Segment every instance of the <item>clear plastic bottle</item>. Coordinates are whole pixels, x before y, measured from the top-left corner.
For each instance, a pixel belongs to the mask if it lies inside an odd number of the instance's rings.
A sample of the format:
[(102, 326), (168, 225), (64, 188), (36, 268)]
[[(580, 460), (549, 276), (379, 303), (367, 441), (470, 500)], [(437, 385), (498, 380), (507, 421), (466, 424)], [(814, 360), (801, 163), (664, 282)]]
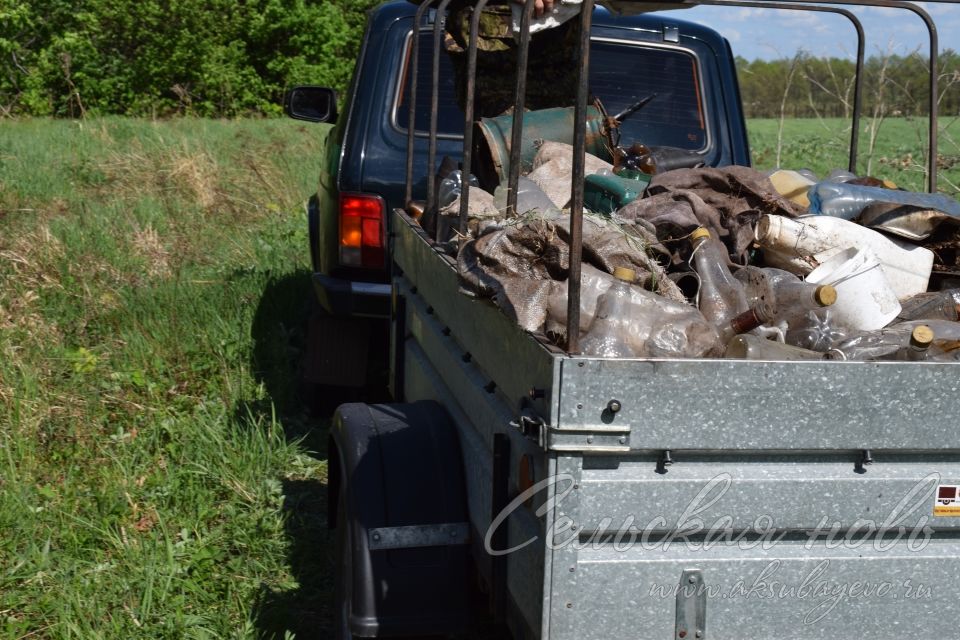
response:
[[(557, 207), (547, 194), (532, 180), (522, 175), (518, 180), (516, 214), (521, 215), (533, 211), (544, 213), (551, 211), (558, 211)], [(507, 208), (508, 196), (508, 186), (506, 180), (494, 190), (494, 205), (500, 212), (505, 212)]]
[(631, 284), (637, 276), (633, 270), (617, 267), (613, 273), (617, 281), (598, 298), (597, 309), (591, 327), (580, 343), (581, 352), (586, 355), (615, 358), (628, 358), (637, 356), (627, 340), (626, 324), (629, 320), (629, 312), (631, 293)]
[(820, 309), (834, 304), (837, 299), (837, 291), (833, 286), (805, 282), (788, 272), (778, 269), (747, 266), (738, 270), (734, 277), (744, 284), (748, 302), (752, 306), (762, 302), (768, 304), (772, 320), (768, 324), (784, 321), (790, 324), (796, 324), (806, 318), (808, 311)]
[(875, 203), (891, 203), (915, 206), (938, 210), (955, 217), (960, 217), (960, 202), (942, 194), (917, 193), (844, 183), (824, 181), (812, 186), (808, 193), (810, 204), (809, 211), (814, 214), (822, 214), (849, 220), (855, 219), (868, 206)]
[(670, 300), (664, 297), (637, 287), (632, 287), (628, 321), (625, 329), (628, 343), (638, 356), (664, 358), (696, 358), (722, 355), (723, 346), (716, 329), (695, 307)]
[(901, 303), (902, 309), (897, 319), (904, 321), (917, 320), (943, 320), (955, 322), (960, 320), (960, 289), (952, 289), (937, 292), (921, 293), (906, 300)]
[(848, 330), (839, 324), (829, 308), (818, 311), (808, 311), (806, 315), (795, 319), (785, 336), (786, 343), (801, 348), (819, 352), (825, 352), (846, 339)]
[[(462, 192), (462, 171), (458, 169), (451, 172), (440, 182), (438, 192), (438, 204), (441, 209), (448, 206), (458, 199)], [(480, 187), (476, 176), (469, 175), (469, 184), (473, 187)]]
[(727, 266), (727, 255), (721, 244), (711, 238), (711, 234), (707, 229), (699, 227), (691, 235), (693, 268), (700, 277), (701, 283), (698, 299), (698, 307), (708, 321), (719, 327), (725, 326), (736, 316), (748, 310), (749, 306), (743, 284), (734, 278)]
[(935, 336), (933, 331), (929, 326), (921, 325), (913, 328), (908, 344), (900, 349), (895, 355), (895, 359), (905, 361), (926, 361), (931, 354), (931, 349)]
[(915, 361), (924, 360), (943, 352), (934, 346), (936, 335), (928, 325), (904, 323), (876, 331), (863, 333), (849, 338), (839, 343), (827, 352), (827, 358), (845, 360), (892, 360)]
[(730, 359), (764, 360), (783, 361), (808, 360), (824, 360), (824, 354), (752, 335), (735, 335), (728, 343), (724, 357)]

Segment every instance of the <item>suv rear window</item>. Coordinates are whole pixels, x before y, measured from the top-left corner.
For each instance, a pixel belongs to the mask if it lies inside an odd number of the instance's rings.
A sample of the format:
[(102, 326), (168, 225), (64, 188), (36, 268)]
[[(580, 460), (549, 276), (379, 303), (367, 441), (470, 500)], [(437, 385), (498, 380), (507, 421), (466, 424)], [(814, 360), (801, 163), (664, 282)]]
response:
[[(635, 142), (658, 146), (663, 145), (698, 151), (707, 148), (708, 138), (697, 60), (688, 52), (671, 48), (650, 46), (595, 39), (591, 46), (591, 91), (600, 97), (609, 114), (617, 114), (642, 98), (656, 93), (655, 98), (622, 125), (622, 140), (625, 145)], [(452, 66), (446, 52), (441, 52), (438, 132), (446, 137), (462, 137), (464, 115), (457, 105)], [(416, 131), (426, 135), (429, 128), (431, 91), (432, 33), (422, 33), (419, 44)], [(397, 96), (394, 112), (394, 124), (404, 132), (409, 124), (410, 46), (403, 69), (403, 92)]]

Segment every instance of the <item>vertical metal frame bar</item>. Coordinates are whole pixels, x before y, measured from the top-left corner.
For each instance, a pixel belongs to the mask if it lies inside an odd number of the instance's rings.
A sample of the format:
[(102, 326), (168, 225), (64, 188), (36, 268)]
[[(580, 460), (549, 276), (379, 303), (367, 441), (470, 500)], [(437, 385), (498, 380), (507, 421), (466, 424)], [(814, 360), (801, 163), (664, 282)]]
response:
[(848, 10), (837, 7), (811, 5), (807, 6), (800, 6), (783, 2), (770, 2), (739, 0), (698, 0), (697, 5), (720, 6), (730, 6), (777, 9), (782, 10), (823, 12), (838, 14), (848, 19), (852, 24), (857, 32), (858, 42), (855, 66), (855, 81), (853, 105), (853, 120), (851, 130), (848, 170), (856, 173), (859, 139), (860, 111), (862, 92), (864, 59), (865, 55), (865, 36), (861, 21), (853, 13)]
[[(929, 88), (928, 138), (929, 148), (927, 163), (928, 190), (932, 193), (936, 192), (937, 183), (938, 132), (937, 125), (938, 107), (937, 103), (938, 85), (938, 36), (935, 24), (929, 14), (922, 8), (912, 3), (899, 0), (829, 0), (830, 4), (861, 6), (904, 9), (912, 12), (922, 19), (927, 29), (930, 43), (929, 70), (930, 77)], [(784, 0), (790, 3), (800, 5), (815, 5), (823, 0)], [(689, 0), (687, 4), (698, 4), (697, 0)], [(932, 0), (936, 2), (944, 2), (948, 0)]]
[(586, 121), (589, 86), (590, 45), (594, 0), (583, 0), (581, 11), (581, 26), (579, 48), (579, 65), (574, 120), (570, 225), (568, 295), (567, 322), (568, 352), (574, 354), (579, 352), (581, 276), (582, 258), (582, 234), (585, 164)]
[(480, 0), (474, 5), (470, 28), (470, 39), (467, 52), (466, 89), (464, 112), (465, 119), (463, 143), (462, 178), (458, 226), (458, 232), (462, 243), (466, 237), (470, 191), (469, 184), (469, 179), (472, 169), (473, 125), (475, 110), (475, 102), (477, 59), (480, 15), (489, 0)]
[(517, 193), (520, 174), (523, 122), (525, 106), (528, 64), (529, 60), (530, 30), (530, 24), (536, 0), (525, 0), (520, 28), (520, 37), (517, 58), (516, 80), (514, 98), (514, 113), (511, 132), (510, 167), (508, 178), (507, 208), (506, 213), (507, 218), (516, 215)]
[[(452, 0), (442, 0), (438, 6), (433, 29), (432, 76), (431, 95), (431, 111), (428, 154), (427, 194), (425, 211), (437, 214), (436, 189), (436, 166), (439, 95), (440, 51), (443, 40), (443, 28), (446, 10)], [(436, 229), (438, 238), (442, 227), (437, 219)]]
[(405, 188), (405, 196), (404, 205), (408, 206), (412, 200), (414, 155), (415, 143), (415, 125), (419, 60), (419, 41), (420, 25), (424, 15), (434, 0), (425, 0), (418, 8), (415, 15), (411, 43), (412, 48), (410, 66), (410, 93), (408, 107), (409, 112), (408, 125)]

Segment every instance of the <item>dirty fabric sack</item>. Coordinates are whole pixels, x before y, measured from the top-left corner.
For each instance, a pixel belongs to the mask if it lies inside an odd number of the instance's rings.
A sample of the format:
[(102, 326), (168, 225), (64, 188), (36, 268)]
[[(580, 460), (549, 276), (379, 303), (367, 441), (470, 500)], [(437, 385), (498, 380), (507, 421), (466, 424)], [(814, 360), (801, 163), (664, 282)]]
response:
[[(567, 280), (569, 265), (569, 243), (568, 216), (555, 213), (527, 216), (503, 227), (488, 229), (479, 237), (466, 243), (458, 254), (458, 267), (462, 290), (471, 295), (490, 298), (525, 330), (538, 331), (544, 327), (549, 297), (555, 281)], [(617, 266), (632, 268), (638, 275), (638, 283), (670, 299), (681, 302), (685, 300), (678, 287), (668, 278), (656, 258), (667, 253), (646, 228), (632, 224), (623, 224), (591, 216), (583, 216), (583, 261), (609, 273)]]
[[(478, 222), (486, 220), (503, 220), (503, 213), (498, 209), (491, 195), (479, 187), (470, 187), (470, 199), (467, 203), (467, 224), (475, 230)], [(440, 210), (440, 215), (460, 219), (460, 196), (458, 192), (454, 200)]]
[[(534, 159), (533, 170), (527, 177), (539, 186), (553, 202), (558, 209), (565, 209), (571, 200), (573, 147), (569, 144), (551, 141), (543, 141)], [(588, 153), (585, 156), (585, 175), (597, 173), (604, 169), (611, 170), (614, 166), (599, 158)]]
[[(739, 264), (747, 264), (747, 251), (753, 240), (753, 227), (763, 213), (795, 217), (805, 214), (805, 209), (780, 195), (766, 176), (748, 167), (732, 166), (721, 168), (676, 169), (654, 176), (646, 192), (648, 197), (632, 202), (617, 213), (627, 220), (643, 219), (653, 224), (661, 241), (684, 237), (698, 227), (704, 227), (723, 241), (733, 262)], [(672, 256), (673, 265), (682, 265), (686, 257), (674, 252)]]

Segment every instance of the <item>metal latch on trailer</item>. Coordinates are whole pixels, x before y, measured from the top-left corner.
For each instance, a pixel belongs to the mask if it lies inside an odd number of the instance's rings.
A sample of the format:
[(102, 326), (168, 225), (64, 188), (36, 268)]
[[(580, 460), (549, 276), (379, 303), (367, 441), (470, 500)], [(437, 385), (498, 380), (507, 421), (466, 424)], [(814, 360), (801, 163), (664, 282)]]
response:
[(590, 425), (579, 427), (549, 427), (547, 434), (546, 449), (554, 451), (614, 453), (626, 453), (630, 451), (630, 427), (613, 425)]

